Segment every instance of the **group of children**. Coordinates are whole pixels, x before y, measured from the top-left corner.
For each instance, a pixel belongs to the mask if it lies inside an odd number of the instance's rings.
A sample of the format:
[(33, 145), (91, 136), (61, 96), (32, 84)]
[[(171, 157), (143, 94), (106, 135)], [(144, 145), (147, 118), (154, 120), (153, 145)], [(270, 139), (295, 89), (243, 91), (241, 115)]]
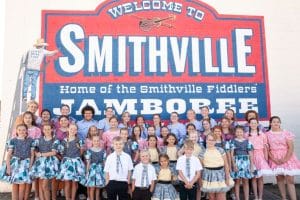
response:
[(138, 116), (135, 124), (131, 127), (129, 111), (122, 114), (122, 122), (118, 123), (118, 118), (114, 116), (112, 108), (107, 108), (106, 118), (98, 123), (93, 117), (94, 113), (90, 106), (83, 109), (83, 120), (76, 123), (63, 109), (64, 105), (61, 110), (63, 115), (50, 121), (47, 114), (48, 123), (43, 117), (43, 111), (40, 121), (40, 129), (34, 124), (38, 120), (33, 111), (27, 111), (22, 116), (22, 122), (16, 125), (12, 138), (7, 145), (7, 156), (6, 161), (0, 171), (0, 179), (12, 183), (12, 199), (28, 199), (32, 182), (35, 186), (36, 198), (43, 200), (56, 199), (59, 183), (63, 182), (66, 199), (75, 199), (79, 184), (86, 187), (89, 200), (101, 199), (101, 192), (105, 190), (109, 200), (123, 199), (170, 200), (194, 200), (202, 198), (201, 191), (211, 200), (226, 200), (226, 194), (231, 194), (231, 198), (240, 199), (240, 185), (242, 184), (245, 200), (249, 199), (249, 180), (251, 180), (253, 192), (256, 200), (261, 200), (263, 196), (263, 176), (275, 175), (282, 198), (286, 198), (285, 182), (291, 199), (296, 200), (296, 195), (294, 183), (294, 175), (300, 175), (300, 161), (295, 157), (293, 144), (294, 135), (280, 127), (281, 122), (279, 117), (275, 116), (270, 119), (270, 126), (268, 131), (258, 122), (258, 114), (252, 110), (245, 113), (246, 124), (242, 126), (235, 121), (233, 110), (228, 109), (219, 124), (209, 116), (209, 110), (207, 106), (201, 108), (202, 120), (197, 122), (194, 110), (187, 111), (187, 121), (185, 125), (180, 122), (176, 112), (171, 113), (169, 126), (164, 126), (158, 114), (153, 115), (153, 125), (147, 125), (142, 116)]

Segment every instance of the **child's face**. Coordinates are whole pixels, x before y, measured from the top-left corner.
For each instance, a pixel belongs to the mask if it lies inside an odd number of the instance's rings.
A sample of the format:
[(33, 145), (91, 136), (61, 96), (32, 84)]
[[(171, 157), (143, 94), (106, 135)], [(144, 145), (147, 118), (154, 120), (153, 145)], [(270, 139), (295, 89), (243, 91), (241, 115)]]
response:
[(144, 164), (148, 164), (150, 160), (150, 157), (148, 152), (142, 152), (140, 155), (141, 162)]
[(174, 123), (178, 122), (179, 118), (177, 115), (178, 114), (172, 113), (170, 117), (171, 122)]
[(43, 132), (46, 137), (48, 137), (52, 136), (52, 131), (51, 126), (44, 126), (43, 128)]
[(247, 119), (248, 120), (252, 118), (256, 118), (256, 114), (252, 112), (250, 112), (249, 114), (248, 112)]
[(76, 136), (77, 132), (77, 126), (73, 124), (72, 123), (69, 127), (69, 136), (73, 136), (72, 137)]
[(203, 120), (202, 126), (203, 124), (203, 128), (206, 130), (209, 130), (211, 127), (209, 122), (205, 120), (204, 122)]
[(219, 137), (221, 137), (222, 133), (222, 131), (221, 130), (217, 128), (218, 129), (214, 129), (213, 133), (217, 135)]
[(122, 152), (123, 148), (124, 145), (122, 141), (113, 141), (113, 149), (117, 152)]
[(209, 114), (209, 110), (205, 107), (204, 107), (201, 109), (201, 113), (202, 117), (207, 117)]
[(211, 147), (215, 146), (216, 142), (214, 138), (210, 135), (208, 135), (206, 139), (206, 141), (207, 147)]
[(155, 115), (154, 117), (153, 115), (153, 122), (156, 126), (157, 125), (159, 124), (161, 120), (159, 116)]
[(161, 129), (161, 133), (162, 137), (166, 137), (169, 133), (169, 132), (168, 128), (165, 127)]
[(175, 144), (176, 140), (173, 136), (169, 136), (167, 140), (168, 144), (173, 145)]
[(110, 108), (111, 109), (107, 109), (105, 113), (106, 117), (107, 118), (111, 118), (112, 117), (114, 113), (112, 109)]
[(228, 110), (225, 112), (225, 116), (230, 119), (233, 119), (234, 114), (232, 110)]
[(155, 135), (155, 131), (154, 127), (149, 127), (147, 131), (148, 133), (148, 135)]
[(187, 128), (187, 133), (189, 134), (194, 131), (195, 131), (197, 130), (193, 127), (195, 126), (189, 125)]
[(198, 134), (194, 132), (192, 132), (191, 134), (190, 132), (189, 139), (191, 140), (195, 143), (197, 143), (198, 139)]
[(50, 119), (50, 113), (46, 111), (42, 113), (41, 117), (43, 121), (49, 121)]
[(222, 119), (221, 124), (222, 128), (229, 128), (230, 124), (230, 122), (226, 119)]
[(97, 127), (93, 126), (91, 127), (90, 128), (90, 134), (91, 136), (95, 136), (98, 135), (98, 131)]
[(196, 116), (194, 112), (190, 110), (190, 111), (187, 112), (187, 119), (189, 120), (193, 120), (197, 117)]
[(235, 133), (236, 137), (240, 139), (244, 137), (244, 133), (243, 129), (239, 128), (237, 129), (236, 129)]
[(128, 137), (128, 131), (124, 130), (121, 130), (120, 133), (120, 137), (121, 137), (123, 141), (127, 141)]
[(16, 131), (17, 132), (17, 136), (20, 138), (24, 138), (23, 139), (27, 136), (27, 131), (26, 127), (22, 126), (19, 126)]
[(28, 109), (27, 110), (34, 114), (34, 112), (35, 114), (38, 108), (38, 106), (34, 103), (30, 103), (32, 104), (28, 105)]
[(125, 113), (122, 117), (123, 122), (128, 123), (130, 121), (130, 117), (129, 113)]
[(258, 122), (257, 121), (253, 119), (254, 120), (251, 120), (249, 125), (252, 130), (257, 130), (258, 124)]
[(192, 154), (194, 150), (193, 148), (185, 147), (184, 148), (184, 152), (187, 157), (190, 157)]
[(109, 123), (111, 128), (117, 128), (118, 124), (118, 121), (114, 118), (110, 120)]
[(271, 123), (270, 124), (272, 129), (280, 129), (280, 127), (281, 123), (279, 119), (275, 118), (271, 121)]
[(32, 116), (28, 114), (25, 114), (23, 118), (25, 124), (28, 125), (32, 125), (32, 120), (33, 122)]
[(65, 128), (68, 127), (69, 123), (68, 119), (64, 117), (62, 117), (59, 122), (60, 126)]
[(61, 115), (69, 115), (70, 111), (69, 107), (67, 106), (63, 106), (61, 109)]
[(92, 143), (93, 147), (100, 147), (100, 137), (98, 136), (94, 136), (92, 139)]
[(87, 111), (84, 111), (83, 118), (84, 116), (84, 120), (88, 121), (92, 120), (93, 116), (93, 112), (89, 110), (85, 110)]
[(140, 137), (141, 134), (140, 129), (139, 127), (135, 127), (134, 129), (134, 133), (135, 137)]
[(156, 142), (157, 144), (156, 138), (152, 137), (150, 137), (148, 141), (149, 145), (149, 147), (156, 147)]
[(144, 125), (144, 119), (142, 117), (138, 117), (136, 121), (137, 121), (137, 125), (140, 126)]
[(169, 163), (169, 162), (166, 158), (162, 157), (160, 159), (160, 164), (162, 168), (167, 168)]

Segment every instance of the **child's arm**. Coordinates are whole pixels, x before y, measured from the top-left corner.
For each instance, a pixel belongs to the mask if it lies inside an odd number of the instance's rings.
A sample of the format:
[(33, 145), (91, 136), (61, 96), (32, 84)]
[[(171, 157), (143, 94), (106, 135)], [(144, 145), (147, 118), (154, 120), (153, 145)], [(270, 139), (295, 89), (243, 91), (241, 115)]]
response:
[(34, 151), (35, 150), (31, 149), (31, 153), (30, 162), (30, 167), (28, 168), (31, 168), (33, 164), (34, 160)]
[(294, 149), (294, 145), (292, 140), (287, 140), (288, 150), (284, 158), (280, 160), (281, 164), (282, 164), (288, 161), (288, 159), (289, 161), (292, 155), (293, 155)]
[(250, 169), (252, 173), (254, 170), (253, 157), (253, 151), (249, 151), (250, 165)]
[(128, 174), (127, 179), (128, 184), (130, 184), (131, 176), (132, 173), (131, 170), (128, 170)]
[(183, 147), (179, 149), (177, 153), (177, 154), (179, 158), (182, 154), (183, 156), (184, 151), (184, 147)]
[(223, 155), (224, 164), (225, 176), (225, 181), (227, 185), (229, 185), (230, 173), (229, 167), (226, 155)]
[(196, 171), (196, 174), (190, 182), (190, 187), (192, 188), (195, 183), (197, 182), (200, 177), (200, 171)]
[(88, 173), (90, 169), (90, 160), (88, 158), (86, 161), (87, 165), (86, 163), (86, 173)]
[(6, 157), (6, 173), (9, 175), (11, 175), (11, 168), (10, 163), (13, 151), (12, 149), (9, 149)]
[(151, 182), (150, 189), (151, 194), (154, 190), (155, 182), (153, 179)]
[(109, 173), (107, 171), (105, 174), (105, 181), (106, 185), (105, 183), (106, 186), (109, 182), (110, 176), (109, 178)]
[(139, 151), (138, 150), (134, 152), (134, 156), (133, 161), (134, 164), (138, 164), (137, 163), (139, 156)]
[(132, 189), (131, 187), (132, 193), (135, 189), (135, 179), (133, 179), (132, 182)]
[[(227, 154), (229, 153), (226, 153), (226, 157), (228, 161), (229, 170), (233, 169), (234, 171), (238, 171), (237, 167), (235, 163), (234, 154), (234, 150), (231, 150), (230, 152), (230, 156), (229, 157), (233, 158), (228, 160), (228, 155)], [(232, 165), (229, 163), (232, 162)]]
[(189, 182), (184, 175), (182, 171), (183, 170), (178, 170), (178, 175), (185, 184), (186, 185), (190, 184), (189, 183)]

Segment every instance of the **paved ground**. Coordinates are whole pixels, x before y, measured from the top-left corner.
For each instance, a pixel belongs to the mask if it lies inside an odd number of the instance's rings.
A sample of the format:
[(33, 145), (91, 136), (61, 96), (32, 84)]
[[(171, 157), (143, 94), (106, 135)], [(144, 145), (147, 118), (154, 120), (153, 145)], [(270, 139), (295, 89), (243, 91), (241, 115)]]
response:
[[(269, 184), (267, 184), (265, 185), (264, 198), (262, 199), (267, 200), (281, 200), (280, 195), (278, 190), (277, 185)], [(9, 193), (0, 193), (0, 200), (7, 200), (11, 199), (11, 194)], [(299, 199), (300, 200), (300, 184), (298, 184), (297, 186), (296, 184), (297, 195), (297, 199)], [(65, 199), (61, 197), (56, 200), (63, 200)], [(253, 197), (249, 199), (254, 199), (254, 197)], [(30, 199), (33, 200), (33, 198)]]

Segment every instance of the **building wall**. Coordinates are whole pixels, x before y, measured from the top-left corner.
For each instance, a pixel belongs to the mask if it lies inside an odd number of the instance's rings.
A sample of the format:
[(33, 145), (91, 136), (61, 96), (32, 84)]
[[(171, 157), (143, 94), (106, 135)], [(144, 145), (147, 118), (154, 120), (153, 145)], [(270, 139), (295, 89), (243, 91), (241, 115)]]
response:
[[(265, 32), (269, 78), (269, 82), (271, 101), (271, 115), (279, 115), (282, 119), (282, 126), (286, 129), (290, 130), (296, 134), (295, 147), (296, 154), (300, 157), (300, 137), (299, 133), (300, 125), (297, 118), (300, 111), (300, 82), (298, 78), (300, 74), (300, 68), (298, 62), (300, 51), (300, 42), (299, 38), (300, 30), (300, 2), (295, 0), (280, 1), (278, 0), (246, 0), (242, 1), (230, 0), (225, 0), (221, 1), (215, 0), (203, 0), (213, 7), (221, 14), (255, 15), (264, 16)], [(3, 155), (8, 129), (11, 112), (13, 108), (12, 101), (16, 85), (17, 77), (16, 75), (19, 69), (19, 63), (22, 55), (35, 41), (41, 34), (41, 10), (45, 9), (50, 10), (94, 10), (101, 1), (97, 0), (46, 0), (42, 1), (26, 0), (8, 0), (5, 5), (4, 44), (2, 73), (0, 75), (2, 95), (0, 100), (2, 104), (1, 113), (0, 156)], [(1, 187), (0, 191), (6, 191), (8, 187)]]

